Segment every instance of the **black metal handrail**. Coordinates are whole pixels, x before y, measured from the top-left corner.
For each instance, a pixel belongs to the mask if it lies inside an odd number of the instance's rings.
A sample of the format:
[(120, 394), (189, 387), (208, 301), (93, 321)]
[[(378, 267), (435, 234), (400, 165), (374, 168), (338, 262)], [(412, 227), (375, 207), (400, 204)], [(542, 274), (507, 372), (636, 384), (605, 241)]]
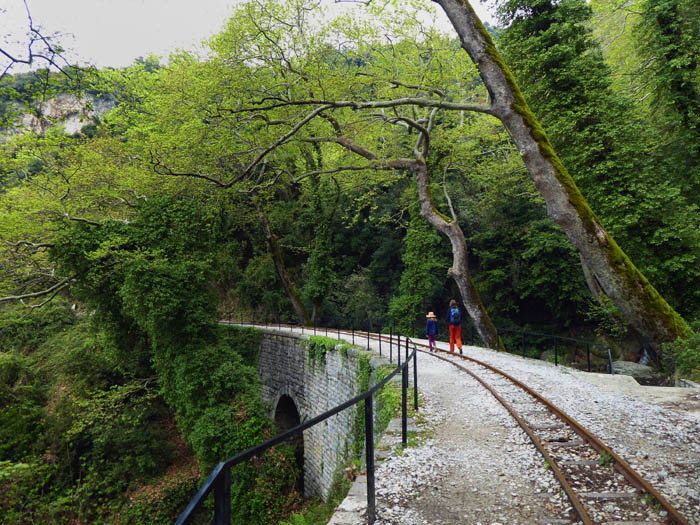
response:
[[(554, 348), (555, 366), (558, 366), (558, 347), (557, 342), (560, 341), (578, 343), (586, 346), (587, 371), (591, 373), (591, 347), (595, 347), (607, 350), (609, 365), (609, 373), (614, 374), (612, 366), (612, 359), (610, 349), (599, 344), (585, 340), (562, 336), (516, 329), (497, 328), (498, 333), (521, 335), (521, 353), (524, 358), (526, 355), (525, 336), (529, 336), (545, 338), (554, 340)], [(471, 343), (474, 344), (475, 336), (474, 325), (470, 323), (470, 331)]]
[[(216, 465), (205, 482), (176, 521), (176, 525), (183, 525), (202, 504), (207, 496), (214, 490), (214, 524), (219, 525), (229, 525), (231, 512), (231, 468), (256, 456), (276, 445), (292, 438), (307, 429), (364, 400), (365, 404), (365, 449), (367, 469), (367, 517), (370, 524), (376, 520), (374, 470), (373, 395), (401, 371), (402, 375), (402, 443), (407, 445), (407, 408), (408, 368), (410, 361), (413, 361), (414, 376), (414, 409), (418, 411), (417, 382), (417, 348), (409, 338), (405, 336), (405, 350), (406, 358), (403, 363), (399, 362), (394, 370), (382, 380), (363, 393), (293, 428)], [(409, 341), (413, 346), (413, 351), (409, 356)], [(399, 342), (398, 356), (401, 349)]]

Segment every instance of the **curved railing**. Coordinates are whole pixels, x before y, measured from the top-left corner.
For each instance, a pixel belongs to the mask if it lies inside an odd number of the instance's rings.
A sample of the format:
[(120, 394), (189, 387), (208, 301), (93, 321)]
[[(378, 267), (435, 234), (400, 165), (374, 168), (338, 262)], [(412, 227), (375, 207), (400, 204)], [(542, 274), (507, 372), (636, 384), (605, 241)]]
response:
[[(527, 345), (532, 343), (532, 339), (544, 339), (553, 343), (555, 367), (559, 365), (560, 350), (568, 343), (580, 346), (585, 348), (586, 362), (585, 371), (592, 372), (591, 349), (596, 348), (600, 349), (600, 353), (607, 362), (607, 373), (614, 374), (610, 349), (606, 346), (588, 340), (511, 328), (497, 328), (497, 333), (519, 336), (520, 350), (521, 356), (526, 357)], [(285, 323), (281, 321), (279, 315), (275, 316), (266, 315), (263, 322), (257, 323), (262, 326), (284, 326), (305, 329), (310, 332), (323, 334), (325, 330), (326, 335), (335, 333), (338, 329), (330, 329), (326, 327), (313, 325), (305, 326)], [(480, 338), (472, 322), (468, 322), (462, 331), (463, 340), (469, 338), (471, 346), (475, 344)], [(354, 337), (356, 333), (368, 333), (364, 331), (357, 332), (353, 328), (339, 331)], [(387, 329), (391, 335), (393, 331), (393, 325), (377, 329), (380, 333)], [(519, 353), (513, 347), (518, 345), (516, 341), (508, 351), (512, 353)], [(416, 325), (414, 322), (411, 328), (414, 339), (416, 336)], [(232, 319), (231, 313), (228, 320)]]
[[(209, 494), (214, 490), (214, 521), (216, 525), (230, 524), (231, 510), (231, 468), (261, 454), (273, 446), (293, 438), (305, 430), (318, 424), (338, 413), (364, 401), (365, 418), (365, 430), (364, 428), (367, 480), (367, 519), (370, 524), (376, 520), (374, 469), (374, 431), (373, 424), (374, 418), (373, 395), (401, 371), (402, 377), (402, 443), (407, 444), (407, 411), (408, 369), (409, 363), (413, 360), (414, 384), (414, 409), (418, 411), (416, 345), (407, 337), (403, 338), (405, 347), (405, 358), (403, 363), (400, 362), (401, 344), (401, 335), (389, 339), (390, 350), (393, 354), (394, 343), (398, 348), (399, 363), (392, 372), (365, 392), (293, 428), (218, 464), (177, 520), (176, 525), (186, 524), (190, 518), (201, 506)], [(386, 337), (379, 335), (372, 335), (373, 338), (386, 341)], [(409, 346), (414, 350), (409, 355)], [(368, 341), (371, 334), (367, 332)]]
[[(559, 343), (572, 343), (584, 346), (586, 351), (586, 370), (591, 373), (591, 348), (596, 347), (601, 349), (603, 354), (607, 356), (608, 364), (608, 373), (614, 374), (610, 349), (597, 343), (581, 339), (530, 331), (515, 329), (497, 328), (498, 334), (512, 334), (520, 337), (520, 344), (522, 356), (526, 357), (526, 337), (544, 339), (553, 341), (554, 357), (554, 364), (558, 367), (559, 357)], [(478, 336), (475, 332), (474, 325), (470, 323), (469, 331), (472, 346)]]

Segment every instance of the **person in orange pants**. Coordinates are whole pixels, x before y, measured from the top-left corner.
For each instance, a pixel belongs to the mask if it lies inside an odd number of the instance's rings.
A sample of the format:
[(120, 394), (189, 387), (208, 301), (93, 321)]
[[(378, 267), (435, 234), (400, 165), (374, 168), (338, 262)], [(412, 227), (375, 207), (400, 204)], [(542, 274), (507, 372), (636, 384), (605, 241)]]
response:
[(455, 341), (460, 353), (462, 355), (461, 328), (461, 313), (457, 305), (456, 300), (452, 299), (449, 304), (447, 315), (447, 320), (449, 324), (449, 334), (450, 352), (454, 352)]

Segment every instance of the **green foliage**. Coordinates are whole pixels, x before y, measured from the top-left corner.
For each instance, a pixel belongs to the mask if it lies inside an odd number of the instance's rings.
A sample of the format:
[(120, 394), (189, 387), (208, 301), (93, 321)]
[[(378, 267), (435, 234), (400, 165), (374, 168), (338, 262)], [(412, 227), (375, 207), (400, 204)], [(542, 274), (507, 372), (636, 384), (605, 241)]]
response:
[(601, 299), (602, 303), (591, 301), (588, 313), (587, 314), (588, 318), (596, 322), (596, 333), (601, 336), (608, 336), (614, 339), (622, 339), (630, 335), (630, 329), (629, 325), (622, 316), (618, 309), (608, 298), (603, 296)]
[(614, 463), (614, 459), (612, 455), (605, 451), (601, 451), (600, 454), (599, 465), (604, 466), (608, 466), (613, 464)]
[[(377, 422), (380, 429), (386, 428), (393, 417), (395, 417), (400, 409), (401, 405), (401, 388), (398, 382), (389, 381), (385, 387), (380, 390), (377, 395)], [(380, 367), (377, 371), (377, 381), (380, 382), (393, 371), (395, 367), (387, 365)]]
[(695, 333), (689, 337), (684, 339), (680, 339), (663, 345), (664, 359), (670, 372), (676, 370), (681, 377), (686, 377), (695, 382), (700, 382), (700, 323), (695, 323)]
[(339, 343), (338, 340), (327, 337), (319, 336), (310, 336), (307, 345), (308, 360), (311, 367), (322, 366), (325, 364), (325, 357), (326, 353), (334, 350)]
[[(162, 397), (175, 412), (180, 427), (190, 442), (204, 473), (218, 462), (259, 442), (273, 430), (261, 399), (255, 367), (259, 338), (249, 330), (221, 329), (216, 324), (216, 301), (210, 286), (213, 279), (213, 262), (221, 232), (219, 222), (193, 202), (167, 199), (151, 199), (140, 207), (138, 216), (130, 223), (107, 222), (98, 227), (82, 224), (72, 225), (59, 235), (52, 254), (64, 270), (79, 275), (75, 293), (97, 310), (96, 314), (115, 334), (114, 340), (124, 342), (134, 338), (148, 342), (150, 347), (122, 348), (124, 352), (143, 351), (152, 359)], [(294, 480), (293, 454), (282, 447), (256, 467), (252, 464), (242, 465), (234, 505), (242, 519), (272, 521), (281, 508), (272, 501), (271, 492), (289, 492)], [(282, 474), (277, 472), (274, 480), (269, 478), (273, 470), (267, 461), (273, 461)], [(246, 360), (230, 343), (243, 345)]]
[[(700, 250), (696, 209), (689, 186), (673, 173), (675, 169), (659, 146), (659, 135), (651, 130), (647, 121), (631, 112), (632, 100), (611, 88), (611, 74), (597, 43), (593, 40), (590, 27), (591, 9), (583, 0), (564, 0), (560, 2), (545, 0), (512, 0), (500, 2), (500, 17), (511, 24), (498, 38), (507, 62), (523, 87), (524, 93), (552, 139), (552, 143), (598, 217), (640, 269), (683, 315), (693, 315), (700, 306), (695, 290), (700, 282), (696, 257)], [(612, 254), (611, 259), (618, 259), (620, 254)], [(527, 81), (532, 78), (540, 79), (535, 83)]]
[[(655, 112), (676, 130), (671, 132), (684, 142), (677, 145), (692, 157), (692, 161), (697, 166), (700, 143), (700, 63), (698, 59), (700, 55), (700, 23), (697, 18), (697, 3), (691, 0), (642, 0), (639, 6), (640, 15), (635, 30), (638, 41), (644, 45), (638, 47), (638, 52), (645, 61), (638, 74), (649, 83), (646, 87), (651, 93), (653, 105), (657, 108)], [(680, 127), (671, 123), (680, 121)]]
[(239, 327), (233, 327), (224, 325), (219, 327), (220, 339), (233, 349), (234, 347), (246, 365), (256, 365), (258, 361), (262, 335), (261, 331), (253, 328)]
[[(358, 350), (356, 354), (357, 386), (357, 390), (358, 394), (368, 391), (369, 386), (371, 370), (370, 364), (371, 354), (364, 352)], [(364, 444), (364, 436), (365, 416), (364, 403), (358, 403), (356, 406), (356, 412), (354, 426), (354, 437), (352, 445), (353, 454), (357, 458), (361, 457)]]
[(312, 195), (310, 204), (304, 220), (311, 223), (313, 231), (313, 238), (310, 253), (304, 268), (304, 280), (303, 293), (306, 298), (314, 307), (315, 319), (319, 317), (321, 305), (326, 301), (337, 280), (334, 257), (334, 251), (338, 249), (336, 211), (340, 194), (332, 188), (329, 180), (325, 179), (318, 180), (314, 178), (308, 182), (312, 187), (308, 189)]
[(4, 353), (14, 348), (19, 351), (34, 348), (53, 333), (62, 331), (76, 323), (75, 312), (70, 309), (70, 305), (63, 299), (57, 299), (35, 312), (30, 313), (23, 309), (17, 308), (3, 308), (0, 312), (0, 348)]
[[(13, 493), (0, 510), (14, 521), (97, 521), (118, 515), (128, 522), (170, 521), (198, 482), (191, 477), (172, 483), (156, 497), (121, 501), (119, 495), (162, 476), (166, 461), (153, 461), (154, 451), (178, 449), (170, 419), (175, 419), (205, 473), (217, 462), (265, 438), (273, 431), (259, 398), (255, 370), (261, 333), (217, 326), (217, 304), (255, 320), (293, 318), (291, 303), (281, 285), (251, 194), (267, 213), (287, 272), (320, 324), (376, 330), (392, 318), (404, 334), (431, 309), (439, 313), (454, 292), (446, 278), (450, 249), (419, 215), (410, 175), (398, 170), (366, 169), (368, 159), (342, 147), (341, 137), (385, 159), (412, 156), (416, 136), (395, 125), (408, 119), (428, 122), (429, 109), (399, 106), (386, 114), (336, 107), (298, 127), (294, 139), (279, 141), (281, 130), (302, 122), (312, 108), (303, 99), (379, 100), (418, 96), (454, 101), (486, 101), (487, 94), (468, 60), (454, 60), (460, 43), (430, 30), (421, 17), (372, 4), (370, 18), (348, 18), (310, 29), (303, 4), (266, 1), (242, 6), (212, 44), (207, 60), (180, 53), (162, 68), (152, 59), (140, 60), (128, 70), (102, 72), (121, 105), (81, 137), (67, 138), (54, 129), (41, 138), (28, 134), (0, 144), (0, 289), (5, 296), (39, 290), (68, 277), (76, 279), (68, 291), (79, 304), (75, 313), (64, 303), (50, 303), (29, 316), (19, 309), (0, 309), (0, 428), (1, 494)], [(666, 60), (631, 60), (651, 66), (638, 75), (654, 94), (637, 104), (615, 90), (590, 32), (590, 9), (584, 0), (504, 0), (500, 2), (507, 26), (499, 42), (563, 159), (605, 224), (649, 277), (684, 314), (700, 310), (700, 229), (697, 222), (697, 62), (698, 23), (689, 0), (635, 1), (639, 55)], [(439, 110), (433, 122), (428, 162), (436, 208), (448, 210), (446, 193), (469, 242), (470, 271), (488, 309), (508, 325), (547, 325), (552, 333), (585, 323), (586, 293), (575, 251), (546, 214), (505, 131), (491, 117)], [(234, 499), (238, 522), (272, 522), (294, 501), (292, 455), (283, 447), (235, 473)], [(45, 78), (19, 75), (5, 79), (0, 104), (29, 103)], [(686, 375), (697, 369), (692, 337), (669, 350)], [(317, 364), (337, 341), (314, 338), (309, 345), (310, 362)], [(590, 320), (611, 333), (624, 327), (605, 324), (612, 309), (595, 307)], [(396, 407), (400, 393), (392, 383), (377, 404)], [(369, 380), (368, 363), (359, 355), (358, 387), (365, 390)], [(532, 125), (547, 155), (553, 154), (542, 128)], [(279, 102), (262, 111), (261, 91)], [(379, 408), (379, 419), (387, 419), (395, 408)], [(249, 172), (261, 151), (270, 153)], [(338, 49), (338, 39), (354, 43)], [(193, 174), (186, 178), (155, 174)]]
[(449, 262), (442, 249), (442, 240), (439, 234), (420, 214), (415, 191), (410, 191), (408, 197), (412, 201), (409, 209), (411, 217), (405, 237), (402, 258), (404, 266), (399, 285), (399, 295), (391, 299), (389, 307), (389, 316), (394, 322), (394, 326), (403, 333), (409, 333), (417, 319), (422, 320), (426, 314), (426, 305), (431, 304), (434, 298), (439, 296), (446, 279)]
[(544, 210), (526, 198), (515, 198), (493, 206), (489, 220), (497, 224), (505, 224), (500, 228), (490, 228), (472, 235), (474, 251), (479, 257), (480, 269), (478, 276), (478, 286), (488, 304), (492, 304), (493, 314), (499, 317), (518, 320), (516, 324), (537, 323), (547, 324), (554, 319), (563, 326), (578, 320), (586, 294), (585, 284), (575, 252), (559, 228), (549, 219), (544, 216)]
[[(168, 485), (157, 494), (140, 494), (128, 501), (118, 512), (117, 519), (119, 523), (138, 525), (154, 525), (171, 522), (180, 514), (183, 507), (198, 489), (198, 478), (185, 477), (184, 479), (178, 479)], [(196, 513), (192, 523), (205, 523), (206, 519), (202, 513)]]
[[(53, 334), (43, 333), (43, 340), (34, 337), (30, 346), (24, 338), (21, 346), (26, 355), (11, 352), (0, 354), (2, 376), (1, 391), (11, 396), (2, 396), (0, 416), (1, 460), (23, 461), (19, 464), (8, 463), (0, 480), (0, 511), (19, 522), (67, 519), (71, 517), (92, 520), (109, 511), (107, 501), (116, 506), (134, 482), (156, 476), (169, 460), (169, 447), (161, 422), (168, 418), (168, 412), (154, 390), (151, 380), (125, 380), (115, 368), (110, 345), (101, 345), (108, 339), (94, 339), (86, 319), (79, 319), (65, 329)], [(25, 470), (16, 465), (29, 464)]]
[(371, 331), (382, 325), (385, 318), (385, 301), (379, 294), (371, 279), (370, 269), (364, 268), (354, 273), (350, 274), (345, 280), (342, 288), (335, 290), (333, 294), (335, 301), (342, 304), (340, 309), (342, 314), (339, 320), (340, 326), (344, 328), (367, 329)]
[[(272, 313), (272, 318), (276, 319), (281, 305), (287, 307), (288, 303), (280, 284), (272, 259), (269, 254), (261, 254), (250, 258), (247, 262), (245, 269), (236, 289), (236, 294), (246, 307)], [(265, 322), (267, 313), (261, 318), (254, 319), (258, 322)]]

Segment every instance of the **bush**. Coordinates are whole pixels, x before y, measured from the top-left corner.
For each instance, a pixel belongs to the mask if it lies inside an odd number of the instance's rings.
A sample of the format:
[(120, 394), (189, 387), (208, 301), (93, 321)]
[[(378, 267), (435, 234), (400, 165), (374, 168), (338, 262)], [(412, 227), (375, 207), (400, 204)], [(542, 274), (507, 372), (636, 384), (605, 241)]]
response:
[(700, 382), (700, 331), (697, 323), (695, 323), (695, 333), (686, 339), (678, 339), (673, 342), (664, 344), (663, 347), (664, 362), (671, 372), (675, 371), (680, 375), (688, 378), (693, 381)]
[(65, 300), (58, 298), (43, 307), (29, 312), (27, 308), (20, 306), (13, 307), (0, 310), (0, 351), (5, 352), (14, 349), (24, 352), (28, 352), (35, 349), (42, 341), (76, 323), (76, 315)]

